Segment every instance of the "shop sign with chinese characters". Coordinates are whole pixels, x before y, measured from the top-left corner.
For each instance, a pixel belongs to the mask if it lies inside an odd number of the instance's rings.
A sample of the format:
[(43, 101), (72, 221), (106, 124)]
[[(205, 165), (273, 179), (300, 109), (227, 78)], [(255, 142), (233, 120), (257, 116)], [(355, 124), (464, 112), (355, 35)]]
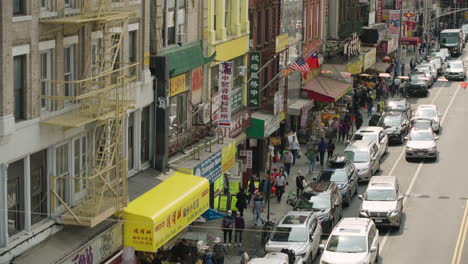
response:
[(186, 91), (186, 78), (185, 73), (180, 75), (179, 75), (170, 79), (170, 91), (169, 95), (172, 96), (174, 96), (181, 93)]
[(232, 123), (231, 127), (227, 128), (223, 128), (223, 133), (224, 137), (232, 138), (238, 136), (240, 133), (251, 125), (250, 117), (251, 115), (249, 111), (242, 111), (234, 116), (232, 120)]
[(255, 108), (260, 106), (260, 70), (261, 66), (260, 57), (260, 52), (249, 52), (249, 67), (248, 72), (249, 70), (248, 85), (248, 107)]
[(232, 105), (231, 98), (232, 72), (233, 68), (232, 70), (233, 62), (221, 62), (219, 65), (219, 78), (218, 82), (220, 94), (220, 108), (219, 110), (220, 114), (218, 124), (218, 126), (223, 127), (231, 127), (231, 110)]
[(99, 235), (93, 240), (88, 243), (67, 257), (63, 261), (59, 261), (58, 263), (69, 264), (96, 264), (100, 263), (108, 258), (118, 251), (123, 247), (123, 224), (119, 223), (110, 229)]
[(239, 156), (243, 159), (245, 160), (245, 164), (244, 169), (251, 169), (252, 167), (252, 150), (240, 150), (239, 152)]
[(274, 115), (278, 115), (282, 112), (284, 111), (284, 97), (282, 93), (278, 92), (274, 94)]

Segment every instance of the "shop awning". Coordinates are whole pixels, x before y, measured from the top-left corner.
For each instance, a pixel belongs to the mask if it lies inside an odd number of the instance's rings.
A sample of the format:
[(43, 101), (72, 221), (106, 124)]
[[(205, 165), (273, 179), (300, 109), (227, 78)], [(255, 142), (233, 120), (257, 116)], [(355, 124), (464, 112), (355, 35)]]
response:
[(378, 62), (376, 63), (370, 67), (369, 66), (368, 70), (372, 70), (381, 73), (379, 72), (383, 73), (387, 71), (386, 70), (390, 67), (390, 64), (381, 62)]
[(305, 85), (302, 90), (307, 92), (310, 99), (313, 99), (319, 102), (335, 102), (348, 92), (352, 88), (352, 84), (344, 82), (320, 75), (306, 84)]
[(411, 45), (416, 46), (421, 42), (419, 37), (402, 37), (401, 40), (401, 44), (404, 45)]
[(210, 62), (214, 60), (216, 53), (214, 53), (209, 57), (205, 58), (203, 55), (202, 41), (197, 41), (182, 46), (166, 50), (163, 53), (163, 55), (169, 57), (169, 73), (170, 77), (176, 76), (196, 68)]
[(308, 104), (314, 102), (308, 99), (296, 99), (292, 104), (288, 105), (288, 115), (290, 115), (299, 116), (301, 113), (302, 108), (303, 108)]
[(251, 126), (247, 130), (247, 136), (250, 138), (260, 139), (264, 139), (269, 136), (274, 132), (279, 129), (280, 125), (280, 116), (267, 113), (263, 112), (254, 112), (251, 116)]
[(154, 188), (139, 197), (130, 203), (122, 212), (124, 220), (124, 246), (133, 247), (138, 251), (154, 252), (166, 243), (195, 220), (209, 208), (209, 183), (207, 179), (191, 175), (175, 172), (172, 176)]

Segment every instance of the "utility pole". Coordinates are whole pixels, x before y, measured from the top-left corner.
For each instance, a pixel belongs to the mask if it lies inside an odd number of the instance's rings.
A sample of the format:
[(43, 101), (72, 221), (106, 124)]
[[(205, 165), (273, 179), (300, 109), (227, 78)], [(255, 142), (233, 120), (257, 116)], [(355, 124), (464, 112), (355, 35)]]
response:
[(397, 71), (396, 71), (400, 76), (402, 58), (401, 57), (401, 51), (402, 47), (401, 42), (402, 37), (403, 13), (403, 0), (400, 0), (400, 7), (399, 26), (399, 35), (398, 44), (397, 61), (397, 65), (396, 63)]

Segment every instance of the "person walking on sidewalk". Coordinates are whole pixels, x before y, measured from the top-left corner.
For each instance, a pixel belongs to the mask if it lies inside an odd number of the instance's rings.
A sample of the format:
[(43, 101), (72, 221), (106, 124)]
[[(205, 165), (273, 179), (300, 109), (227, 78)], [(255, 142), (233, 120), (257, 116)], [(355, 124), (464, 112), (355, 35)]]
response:
[(280, 204), (282, 196), (283, 195), (286, 183), (286, 178), (283, 176), (285, 175), (281, 175), (276, 178), (274, 183), (276, 190), (277, 199)]
[(368, 117), (372, 116), (373, 100), (374, 102), (373, 97), (373, 96), (374, 95), (370, 94), (367, 99), (367, 111), (368, 109), (367, 113)]
[(302, 194), (304, 189), (306, 185), (305, 184), (305, 177), (303, 175), (302, 171), (299, 170), (298, 172), (298, 176), (296, 178), (296, 197), (299, 198), (301, 194)]
[(256, 228), (258, 220), (259, 220), (262, 222), (262, 226), (263, 225), (265, 221), (262, 217), (261, 214), (263, 212), (264, 208), (264, 201), (263, 197), (260, 196), (259, 193), (256, 193), (255, 197), (253, 199), (252, 204), (252, 208), (254, 219), (254, 225)]
[[(223, 218), (222, 225), (224, 241), (224, 245), (230, 246), (232, 241), (232, 233), (234, 226), (234, 219), (232, 215), (232, 211), (230, 210), (228, 210), (227, 215)], [(226, 239), (228, 238), (229, 240)]]
[(245, 228), (245, 222), (242, 215), (241, 216), (240, 212), (237, 212), (237, 214), (235, 218), (234, 219), (235, 237), (235, 246), (242, 246), (242, 238), (243, 232)]
[(315, 167), (315, 163), (317, 158), (317, 153), (316, 148), (313, 144), (309, 149), (307, 153), (307, 157), (310, 163), (309, 164), (309, 175), (314, 172)]
[(241, 188), (239, 192), (238, 192), (236, 196), (237, 202), (236, 200), (236, 205), (235, 205), (238, 210), (238, 213), (241, 215), (239, 216), (243, 216), (243, 212), (247, 206), (247, 200), (248, 198), (243, 188)]
[(323, 168), (324, 162), (325, 153), (327, 150), (327, 144), (324, 140), (324, 138), (321, 138), (321, 140), (318, 145), (318, 149), (320, 160), (320, 164)]
[(285, 170), (289, 176), (290, 173), (291, 166), (293, 163), (294, 157), (292, 153), (289, 150), (289, 148), (286, 148), (284, 153), (283, 155), (283, 159)]
[(229, 181), (228, 177), (231, 175), (230, 172), (226, 172), (225, 171), (223, 180), (224, 188), (224, 194), (230, 194), (229, 187)]
[(331, 138), (330, 138), (327, 144), (327, 161), (328, 161), (332, 158), (335, 148), (335, 144), (333, 142)]
[(287, 172), (284, 171), (284, 167), (280, 167), (279, 173), (280, 177), (282, 175), (287, 179), (289, 175), (288, 176)]
[(223, 244), (222, 245), (221, 240), (218, 236), (214, 241), (213, 251), (214, 261), (215, 259), (215, 264), (224, 264), (224, 258), (227, 253), (227, 251)]
[(296, 137), (294, 135), (290, 144), (291, 151), (294, 157), (292, 165), (295, 165), (296, 160), (298, 159), (298, 155), (300, 152), (300, 145)]
[(362, 115), (358, 110), (355, 115), (355, 120), (356, 130), (360, 130), (358, 129), (362, 126), (363, 122), (363, 118)]

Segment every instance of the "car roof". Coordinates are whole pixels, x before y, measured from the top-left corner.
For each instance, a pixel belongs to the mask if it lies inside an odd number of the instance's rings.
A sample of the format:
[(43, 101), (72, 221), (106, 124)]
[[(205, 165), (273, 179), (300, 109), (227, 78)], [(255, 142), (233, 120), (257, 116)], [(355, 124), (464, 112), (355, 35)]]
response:
[(362, 127), (354, 133), (357, 133), (355, 134), (364, 133), (378, 133), (384, 129), (382, 127), (374, 126), (368, 126), (366, 127)]
[(397, 178), (394, 176), (380, 176), (376, 177), (371, 177), (370, 181), (369, 181), (367, 189), (385, 189), (390, 188), (392, 189), (396, 187), (397, 182)]
[(355, 141), (346, 147), (344, 151), (350, 151), (360, 149), (370, 149), (371, 146), (375, 144), (375, 142), (366, 140), (358, 140), (356, 141)]
[(400, 111), (390, 111), (392, 110), (384, 112), (384, 115), (383, 113), (382, 117), (391, 116), (400, 116), (404, 115), (404, 113)]
[(329, 193), (334, 186), (336, 186), (337, 185), (333, 182), (312, 182), (307, 185), (304, 191), (305, 192), (311, 194), (315, 195), (314, 196), (324, 193)]
[(281, 220), (279, 225), (278, 223), (278, 226), (283, 227), (305, 227), (310, 218), (312, 218), (313, 214), (312, 212), (308, 211), (289, 211)]
[(435, 109), (437, 108), (436, 105), (432, 104), (422, 104), (420, 105), (419, 105), (417, 109)]
[(359, 235), (361, 236), (366, 234), (371, 220), (367, 218), (356, 218), (350, 217), (348, 218), (342, 218), (335, 227), (332, 232), (333, 235)]
[(458, 32), (462, 29), (446, 29), (441, 32), (442, 33), (453, 33)]

